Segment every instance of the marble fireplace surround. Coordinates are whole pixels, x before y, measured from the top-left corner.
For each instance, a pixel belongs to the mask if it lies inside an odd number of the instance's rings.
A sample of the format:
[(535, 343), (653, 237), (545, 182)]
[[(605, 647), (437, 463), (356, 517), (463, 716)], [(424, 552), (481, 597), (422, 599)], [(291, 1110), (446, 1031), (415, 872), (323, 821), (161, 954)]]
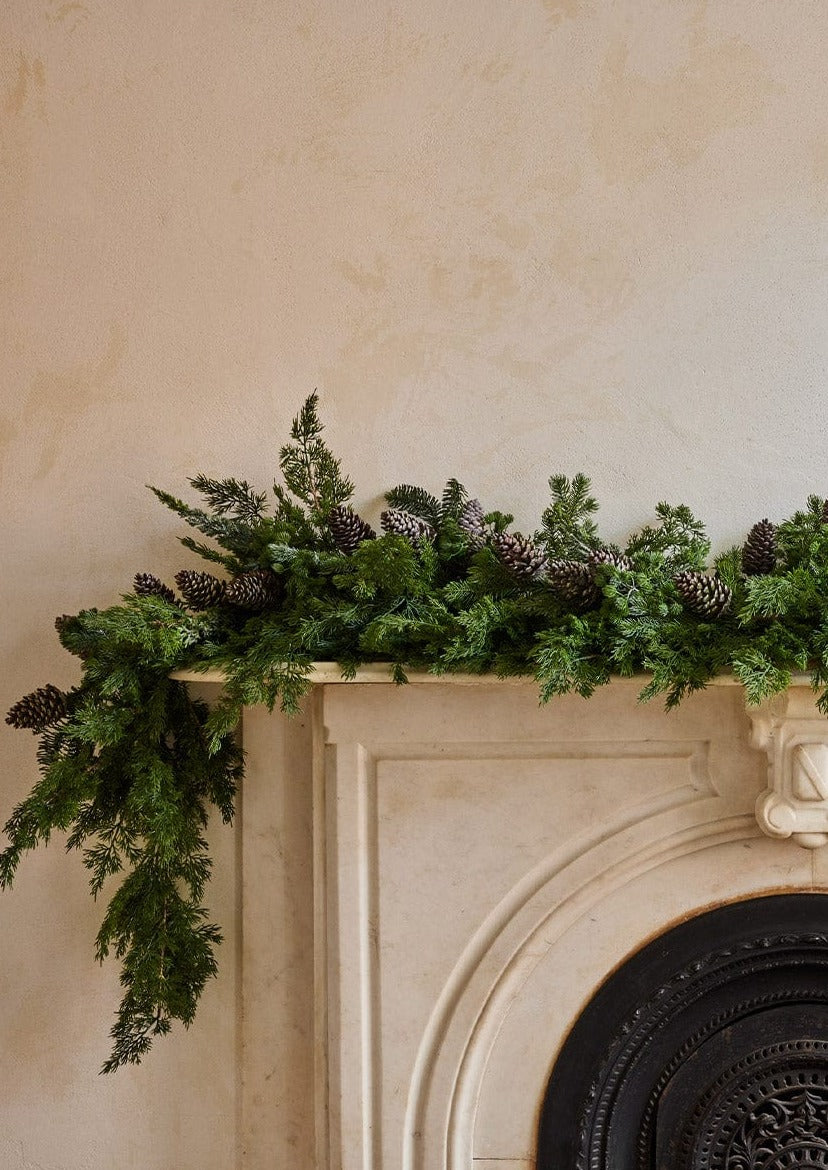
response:
[(239, 1164), (245, 1170), (529, 1170), (534, 1167), (540, 1107), (556, 1054), (593, 990), (628, 956), (663, 930), (707, 908), (768, 892), (828, 890), (825, 805), (828, 726), (800, 678), (783, 697), (747, 713), (742, 688), (727, 678), (688, 699), (674, 712), (636, 701), (642, 680), (615, 681), (587, 701), (571, 695), (539, 707), (533, 682), (415, 676), (406, 688), (390, 683), (384, 668), (364, 669), (354, 682), (342, 683), (334, 666), (320, 663), (304, 713), (292, 719), (254, 707), (245, 712), (242, 735), (249, 762), (240, 807), (239, 877), (241, 926), (238, 1094)]

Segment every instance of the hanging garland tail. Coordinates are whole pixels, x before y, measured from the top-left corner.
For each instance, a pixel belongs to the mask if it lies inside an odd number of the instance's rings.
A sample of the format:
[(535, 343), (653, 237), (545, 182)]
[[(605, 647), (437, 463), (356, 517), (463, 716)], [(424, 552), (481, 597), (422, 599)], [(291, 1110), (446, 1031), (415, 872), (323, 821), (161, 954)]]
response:
[[(649, 674), (643, 697), (663, 695), (669, 708), (722, 672), (736, 674), (754, 703), (785, 688), (793, 671), (809, 671), (820, 709), (828, 709), (828, 500), (811, 495), (805, 508), (777, 525), (763, 517), (742, 543), (708, 564), (710, 547), (703, 527), (686, 507), (657, 504), (654, 521), (633, 535), (623, 549), (601, 540), (588, 478), (554, 475), (538, 532), (526, 536), (512, 529), (512, 516), (487, 507), (451, 478), (440, 496), (406, 483), (388, 491), (378, 533), (350, 504), (355, 488), (324, 441), (315, 392), (304, 403), (278, 456), (283, 481), (273, 486), (273, 506), (245, 481), (195, 476), (189, 483), (203, 501), (195, 507), (156, 487), (153, 493), (194, 531), (180, 542), (209, 563), (211, 571), (183, 567), (175, 576), (177, 591), (150, 572), (139, 572), (119, 605), (56, 618), (58, 639), (80, 662), (80, 682), (67, 693), (48, 683), (15, 702), (5, 721), (39, 735), (40, 779), (4, 824), (8, 843), (0, 855), (0, 886), (10, 886), (23, 855), (60, 830), (89, 872), (92, 892), (110, 895), (97, 941), (98, 959), (113, 953), (122, 961), (123, 995), (104, 1072), (138, 1061), (175, 1020), (191, 1023), (202, 989), (214, 974), (221, 935), (205, 904), (211, 865), (203, 830), (214, 809), (230, 823), (243, 765), (234, 732), (243, 706), (260, 703), (294, 712), (311, 685), (313, 661), (337, 661), (348, 678), (360, 664), (386, 662), (390, 678), (404, 682), (406, 668), (446, 673), (532, 676), (543, 700), (571, 691), (586, 696), (615, 675)], [(212, 710), (170, 675), (185, 668), (222, 670), (227, 683)]]

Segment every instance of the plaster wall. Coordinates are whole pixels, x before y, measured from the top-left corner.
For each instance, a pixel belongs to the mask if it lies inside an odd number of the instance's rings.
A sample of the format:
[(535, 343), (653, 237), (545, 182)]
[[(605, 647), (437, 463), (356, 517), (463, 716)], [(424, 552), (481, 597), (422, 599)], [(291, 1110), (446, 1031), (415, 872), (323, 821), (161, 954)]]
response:
[[(3, 525), (1, 707), (43, 682), (71, 683), (75, 665), (56, 647), (53, 616), (113, 600), (139, 568), (168, 574), (195, 562), (173, 540), (181, 526), (145, 493), (147, 481), (178, 492), (195, 471), (243, 476), (266, 487), (292, 414), (317, 385), (331, 442), (357, 480), (357, 506), (375, 519), (383, 489), (403, 480), (439, 489), (450, 474), (533, 528), (551, 471), (591, 473), (609, 540), (648, 519), (657, 499), (686, 502), (705, 518), (719, 547), (739, 538), (756, 518), (788, 514), (811, 491), (828, 491), (824, 456), (828, 191), (828, 7), (754, 0), (454, 0), (360, 0), (5, 0), (0, 11), (0, 509)], [(0, 1165), (11, 1170), (217, 1170), (232, 1165), (236, 1150), (235, 841), (219, 831), (214, 908), (228, 934), (223, 968), (191, 1033), (171, 1036), (140, 1069), (97, 1080), (118, 991), (115, 968), (96, 969), (91, 956), (99, 911), (89, 903), (79, 865), (55, 847), (27, 861), (15, 892), (0, 899)], [(3, 816), (36, 778), (28, 736), (0, 733)]]

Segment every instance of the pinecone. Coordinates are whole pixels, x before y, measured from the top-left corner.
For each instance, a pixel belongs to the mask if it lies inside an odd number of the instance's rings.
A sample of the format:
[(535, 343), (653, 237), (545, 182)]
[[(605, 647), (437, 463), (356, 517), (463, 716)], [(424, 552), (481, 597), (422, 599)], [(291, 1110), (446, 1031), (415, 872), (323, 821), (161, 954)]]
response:
[(189, 608), (196, 611), (206, 610), (219, 604), (224, 600), (226, 587), (224, 582), (207, 572), (194, 570), (182, 570), (175, 575), (176, 584)]
[(631, 559), (626, 555), (608, 547), (601, 547), (592, 551), (588, 558), (589, 565), (594, 569), (604, 565), (609, 565), (617, 569), (627, 572), (632, 571), (633, 567)]
[(469, 547), (474, 551), (481, 549), (486, 543), (487, 533), (482, 505), (478, 499), (470, 499), (464, 503), (458, 517), (458, 524), (467, 537)]
[(530, 540), (519, 533), (510, 533), (503, 532), (492, 535), (492, 543), (501, 561), (515, 578), (524, 581), (543, 578), (546, 574), (549, 563), (546, 554)]
[(270, 570), (252, 570), (237, 575), (226, 586), (225, 595), (228, 602), (243, 609), (258, 610), (277, 604), (280, 599), (280, 590), (278, 578)]
[(686, 608), (702, 617), (719, 617), (727, 611), (732, 601), (732, 592), (717, 573), (710, 575), (697, 571), (687, 570), (678, 574), (674, 579), (675, 586)]
[(133, 584), (134, 592), (140, 596), (158, 596), (171, 603), (177, 602), (174, 592), (157, 577), (150, 573), (136, 573)]
[(777, 557), (776, 546), (776, 526), (766, 518), (755, 524), (751, 529), (742, 550), (742, 570), (747, 575), (769, 574), (775, 569)]
[(385, 532), (398, 534), (405, 537), (414, 543), (424, 539), (433, 542), (436, 537), (436, 532), (433, 526), (423, 519), (400, 509), (392, 508), (382, 512), (380, 519), (382, 528)]
[(552, 561), (549, 565), (547, 576), (550, 585), (563, 601), (574, 605), (582, 609), (588, 609), (597, 603), (601, 595), (594, 579), (594, 565), (573, 560), (560, 559)]
[(51, 683), (26, 695), (10, 708), (5, 720), (7, 724), (19, 729), (27, 728), (39, 733), (67, 715), (66, 695)]
[(331, 510), (328, 516), (328, 523), (335, 543), (340, 552), (346, 555), (351, 555), (364, 540), (372, 540), (376, 538), (376, 531), (352, 509), (344, 505), (338, 505)]

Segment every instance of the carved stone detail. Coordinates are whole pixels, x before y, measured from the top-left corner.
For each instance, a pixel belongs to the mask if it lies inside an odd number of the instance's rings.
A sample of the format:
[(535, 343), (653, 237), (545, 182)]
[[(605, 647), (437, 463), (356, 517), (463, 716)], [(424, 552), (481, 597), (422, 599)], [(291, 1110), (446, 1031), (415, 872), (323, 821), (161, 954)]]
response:
[(814, 849), (828, 844), (828, 720), (815, 706), (809, 688), (794, 687), (782, 695), (747, 711), (753, 724), (752, 744), (766, 751), (769, 760), (768, 785), (756, 801), (756, 817), (762, 831), (773, 838), (791, 838), (803, 847)]

